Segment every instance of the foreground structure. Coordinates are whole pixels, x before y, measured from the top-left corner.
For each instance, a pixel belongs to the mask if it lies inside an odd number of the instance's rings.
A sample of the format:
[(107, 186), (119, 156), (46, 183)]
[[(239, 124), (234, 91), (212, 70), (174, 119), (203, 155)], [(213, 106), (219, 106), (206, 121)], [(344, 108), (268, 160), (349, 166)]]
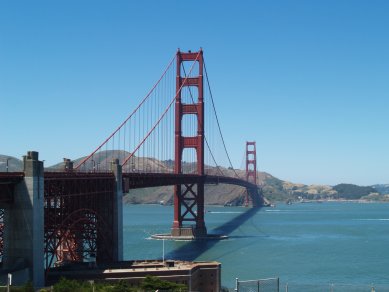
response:
[(13, 173), (0, 173), (0, 207), (4, 212), (1, 224), (2, 238), (0, 238), (2, 257), (2, 276), (10, 272), (13, 276), (13, 285), (19, 285), (31, 281), (35, 287), (41, 287), (45, 285), (45, 271), (54, 265), (69, 262), (81, 262), (92, 258), (98, 262), (113, 262), (122, 260), (122, 236), (123, 232), (122, 223), (122, 188), (121, 167), (117, 164), (117, 160), (111, 161), (111, 173), (85, 173), (79, 174), (72, 172), (71, 161), (65, 160), (63, 172), (43, 172), (43, 162), (39, 161), (38, 152), (29, 151), (23, 159), (23, 172)]
[(47, 284), (52, 284), (59, 281), (60, 277), (65, 277), (69, 279), (88, 281), (102, 281), (106, 282), (124, 280), (132, 286), (137, 287), (146, 276), (155, 276), (164, 280), (186, 285), (189, 291), (199, 291), (216, 292), (220, 291), (221, 283), (221, 264), (217, 262), (194, 262), (167, 260), (168, 261), (148, 260), (143, 261), (133, 261), (119, 262), (107, 265), (100, 265), (96, 267), (86, 264), (73, 265), (54, 268), (49, 271)]

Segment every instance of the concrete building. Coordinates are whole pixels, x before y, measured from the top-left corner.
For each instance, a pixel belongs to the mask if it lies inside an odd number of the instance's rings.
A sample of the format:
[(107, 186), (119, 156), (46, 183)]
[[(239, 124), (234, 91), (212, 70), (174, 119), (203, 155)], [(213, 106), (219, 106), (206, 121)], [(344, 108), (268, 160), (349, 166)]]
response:
[(62, 276), (69, 279), (103, 281), (113, 281), (126, 280), (130, 285), (137, 286), (147, 276), (155, 276), (161, 279), (177, 283), (186, 285), (189, 291), (210, 292), (219, 292), (221, 288), (221, 264), (213, 261), (209, 262), (194, 262), (169, 260), (165, 261), (155, 260), (147, 260), (143, 261), (131, 261), (121, 262), (104, 266), (95, 267), (88, 265), (77, 265), (67, 266), (51, 269), (48, 275), (48, 285), (57, 282)]

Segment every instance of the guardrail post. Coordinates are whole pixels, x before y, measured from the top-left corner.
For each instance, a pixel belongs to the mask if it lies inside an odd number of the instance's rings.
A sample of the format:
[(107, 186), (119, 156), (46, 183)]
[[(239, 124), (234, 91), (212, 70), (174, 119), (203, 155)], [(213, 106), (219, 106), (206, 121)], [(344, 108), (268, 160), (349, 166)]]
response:
[(10, 292), (10, 287), (12, 284), (12, 274), (8, 273), (7, 278), (7, 292)]

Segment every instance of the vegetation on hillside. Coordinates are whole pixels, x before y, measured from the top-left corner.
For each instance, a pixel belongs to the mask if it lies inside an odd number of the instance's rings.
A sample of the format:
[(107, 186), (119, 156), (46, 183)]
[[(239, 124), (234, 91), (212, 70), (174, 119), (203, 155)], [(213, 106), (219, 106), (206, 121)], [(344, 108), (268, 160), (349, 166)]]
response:
[(378, 184), (370, 186), (373, 187), (376, 191), (377, 192), (383, 195), (389, 194), (389, 184)]
[(338, 198), (349, 199), (359, 199), (363, 197), (363, 196), (367, 196), (372, 193), (376, 193), (377, 191), (373, 188), (369, 186), (363, 187), (365, 186), (359, 186), (351, 184), (339, 184), (333, 187), (333, 189), (337, 191), (337, 196)]
[(283, 185), (283, 181), (280, 180), (274, 177), (270, 177), (266, 179), (262, 189), (264, 196), (270, 201), (285, 201), (289, 199), (290, 199), (290, 194), (285, 190)]

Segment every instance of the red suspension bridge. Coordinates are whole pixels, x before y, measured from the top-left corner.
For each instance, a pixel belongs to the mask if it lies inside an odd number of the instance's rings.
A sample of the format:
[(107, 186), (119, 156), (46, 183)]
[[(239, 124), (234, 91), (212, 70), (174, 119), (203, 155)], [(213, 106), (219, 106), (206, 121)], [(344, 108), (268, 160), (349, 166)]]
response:
[[(45, 259), (42, 269), (51, 267), (57, 262), (81, 261), (94, 256), (99, 263), (122, 260), (122, 195), (131, 189), (170, 185), (174, 186), (174, 213), (171, 235), (175, 237), (188, 236), (195, 238), (206, 238), (207, 232), (204, 216), (204, 184), (231, 184), (246, 188), (245, 205), (262, 206), (263, 200), (257, 181), (255, 142), (246, 142), (246, 176), (240, 177), (232, 165), (221, 130), (202, 51), (195, 52), (176, 52), (161, 76), (141, 102), (116, 130), (89, 155), (78, 161), (64, 160), (62, 171), (43, 171), (43, 163), (39, 161), (37, 152), (30, 152), (24, 159), (24, 173), (0, 173), (0, 208), (4, 210), (0, 228), (2, 237), (0, 244), (4, 266), (9, 268), (21, 257), (32, 261), (41, 254)], [(40, 251), (34, 240), (26, 245), (24, 230), (15, 231), (15, 227), (25, 224), (33, 229), (36, 238), (42, 237), (44, 248)], [(26, 216), (16, 219), (18, 210), (26, 208), (22, 195), (28, 196), (33, 209), (42, 210), (42, 216), (36, 215), (33, 210), (30, 221)], [(39, 282), (39, 274), (30, 276), (34, 282)]]

